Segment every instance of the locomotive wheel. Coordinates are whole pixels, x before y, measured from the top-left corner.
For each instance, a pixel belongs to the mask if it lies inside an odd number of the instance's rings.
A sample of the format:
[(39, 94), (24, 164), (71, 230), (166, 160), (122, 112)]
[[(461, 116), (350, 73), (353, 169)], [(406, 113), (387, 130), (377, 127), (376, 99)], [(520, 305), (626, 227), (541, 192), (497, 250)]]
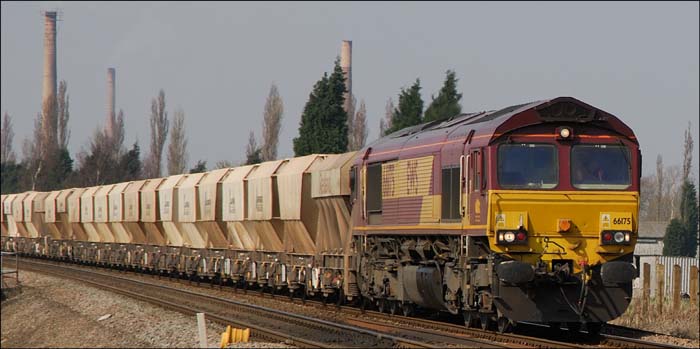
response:
[(478, 317), (477, 313), (474, 311), (467, 310), (463, 312), (465, 326), (469, 328), (472, 327), (476, 327), (477, 323)]
[(504, 333), (511, 332), (513, 328), (513, 324), (511, 320), (506, 317), (502, 316), (497, 319), (497, 326), (498, 330), (500, 333)]
[(587, 323), (586, 326), (587, 330), (590, 335), (594, 335), (598, 336), (599, 335), (602, 328), (603, 323), (599, 322), (589, 322), (591, 323)]
[(581, 323), (579, 322), (567, 322), (567, 327), (569, 331), (569, 332), (573, 333), (575, 332), (579, 332), (581, 327)]

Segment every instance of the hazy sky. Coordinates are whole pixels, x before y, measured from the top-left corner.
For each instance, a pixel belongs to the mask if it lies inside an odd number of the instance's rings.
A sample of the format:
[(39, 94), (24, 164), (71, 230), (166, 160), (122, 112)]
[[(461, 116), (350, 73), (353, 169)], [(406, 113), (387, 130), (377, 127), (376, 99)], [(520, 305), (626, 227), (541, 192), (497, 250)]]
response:
[(488, 110), (535, 100), (571, 95), (616, 115), (633, 128), (642, 144), (645, 175), (654, 171), (657, 153), (663, 155), (666, 164), (681, 164), (683, 131), (691, 121), (695, 143), (693, 173), (698, 174), (699, 60), (699, 2), (496, 3), (322, 3), (178, 3), (2, 2), (1, 29), (1, 112), (9, 112), (14, 120), (15, 150), (21, 158), (21, 141), (31, 134), (34, 119), (41, 106), (43, 25), (41, 10), (58, 8), (63, 13), (57, 34), (58, 80), (67, 80), (70, 97), (70, 150), (73, 155), (85, 148), (93, 130), (105, 124), (107, 67), (116, 67), (116, 106), (125, 112), (127, 146), (138, 140), (144, 154), (148, 152), (150, 103), (163, 87), (170, 116), (178, 106), (185, 110), (189, 152), (188, 169), (203, 158), (211, 169), (218, 160), (243, 161), (250, 129), (260, 138), (263, 107), (271, 84), (276, 82), (285, 104), (278, 156), (293, 157), (292, 139), (297, 136), (301, 113), (314, 83), (331, 68), (344, 39), (353, 40), (353, 91), (358, 100), (366, 101), (370, 125), (369, 140), (375, 140), (387, 99), (420, 77), (425, 106), (442, 85), (447, 68), (457, 72), (464, 111)]

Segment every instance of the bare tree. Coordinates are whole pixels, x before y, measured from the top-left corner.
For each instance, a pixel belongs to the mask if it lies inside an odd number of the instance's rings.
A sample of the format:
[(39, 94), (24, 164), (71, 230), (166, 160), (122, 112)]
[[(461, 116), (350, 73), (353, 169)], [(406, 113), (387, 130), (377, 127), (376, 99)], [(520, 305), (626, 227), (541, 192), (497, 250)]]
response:
[(389, 98), (386, 104), (385, 109), (385, 113), (384, 118), (380, 120), (380, 132), (379, 137), (385, 136), (386, 131), (392, 128), (393, 125), (392, 120), (393, 112), (395, 107), (392, 98)]
[(666, 221), (678, 216), (680, 212), (679, 208), (680, 206), (682, 183), (682, 170), (679, 165), (664, 167), (660, 155), (657, 159), (657, 175), (642, 177), (640, 183), (640, 219), (645, 220)]
[(352, 150), (352, 144), (354, 137), (354, 119), (356, 107), (356, 99), (354, 94), (350, 94), (349, 98), (350, 98), (349, 102), (347, 106), (347, 120), (348, 130), (347, 134), (348, 138), (348, 150)]
[(232, 161), (226, 160), (221, 160), (216, 162), (215, 167), (217, 169), (229, 168), (236, 167)]
[(44, 143), (45, 130), (43, 126), (43, 120), (42, 113), (38, 113), (35, 119), (34, 125), (33, 138), (29, 139), (25, 138), (23, 142), (22, 153), (24, 162), (29, 175), (26, 179), (28, 182), (27, 186), (33, 190), (35, 190), (45, 162), (43, 152), (45, 149)]
[(59, 149), (67, 149), (70, 136), (70, 131), (67, 126), (70, 117), (69, 112), (69, 96), (67, 93), (67, 84), (65, 80), (62, 80), (59, 84), (59, 89), (57, 103), (58, 110), (57, 111), (57, 121), (58, 127), (57, 131), (58, 145)]
[(5, 163), (14, 163), (16, 160), (15, 154), (12, 148), (14, 135), (12, 120), (9, 114), (5, 112), (3, 117), (2, 124), (2, 128), (0, 132), (0, 162)]
[(650, 210), (654, 207), (653, 203), (655, 199), (656, 192), (655, 183), (655, 176), (644, 176), (640, 178), (640, 199), (639, 216), (641, 221), (646, 221), (653, 220), (656, 213)]
[(661, 220), (661, 206), (660, 204), (663, 197), (663, 188), (664, 184), (663, 179), (663, 160), (661, 154), (657, 155), (656, 167), (657, 171), (656, 176), (656, 183), (657, 183), (656, 187), (657, 209), (656, 219), (657, 221)]
[(115, 120), (115, 127), (113, 131), (111, 142), (113, 151), (115, 156), (121, 156), (124, 150), (123, 148), (123, 144), (125, 137), (125, 129), (124, 114), (122, 109), (120, 109)]
[(365, 102), (361, 101), (359, 109), (355, 114), (353, 119), (352, 130), (352, 136), (351, 141), (349, 144), (349, 150), (358, 150), (364, 147), (367, 138), (368, 128), (367, 130), (366, 107)]
[(684, 139), (683, 168), (683, 172), (682, 173), (683, 177), (683, 181), (689, 181), (690, 172), (692, 164), (693, 140), (691, 130), (691, 124), (692, 123), (688, 122), (688, 128), (685, 130)]
[(187, 140), (185, 135), (184, 120), (185, 115), (183, 109), (177, 109), (174, 114), (174, 122), (172, 126), (170, 140), (167, 157), (168, 163), (168, 171), (169, 175), (181, 174), (185, 172), (188, 154), (187, 153)]
[(280, 96), (276, 85), (272, 83), (266, 102), (264, 110), (263, 137), (263, 142), (261, 150), (261, 155), (262, 161), (269, 161), (277, 159), (277, 150), (279, 138), (279, 134), (283, 112), (283, 101)]
[(246, 165), (255, 164), (262, 162), (261, 155), (261, 148), (257, 144), (254, 133), (253, 131), (250, 131), (248, 144), (246, 150)]
[(147, 178), (161, 177), (161, 165), (163, 148), (168, 134), (168, 126), (169, 126), (167, 113), (165, 110), (165, 94), (162, 88), (157, 98), (152, 99), (150, 123), (151, 131), (150, 157), (145, 168)]
[(42, 113), (43, 119), (41, 123), (42, 125), (41, 140), (41, 149), (40, 153), (43, 161), (46, 162), (55, 154), (55, 150), (58, 148), (57, 137), (57, 99), (55, 95), (50, 95), (48, 99), (42, 104)]

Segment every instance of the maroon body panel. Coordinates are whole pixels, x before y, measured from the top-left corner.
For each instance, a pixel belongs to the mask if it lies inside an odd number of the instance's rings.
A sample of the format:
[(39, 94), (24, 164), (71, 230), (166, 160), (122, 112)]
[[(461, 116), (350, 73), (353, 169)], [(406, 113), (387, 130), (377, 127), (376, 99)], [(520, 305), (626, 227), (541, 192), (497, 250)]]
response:
[[(559, 175), (558, 185), (550, 190), (578, 190), (571, 185), (569, 166), (571, 147), (576, 144), (623, 144), (630, 149), (631, 176), (632, 182), (627, 190), (637, 191), (639, 187), (638, 178), (640, 163), (638, 142), (632, 130), (615, 116), (571, 97), (560, 97), (552, 99), (507, 107), (500, 110), (459, 115), (445, 121), (422, 124), (400, 130), (378, 140), (359, 151), (354, 165), (358, 168), (371, 164), (430, 156), (434, 156), (431, 186), (429, 195), (442, 195), (442, 169), (459, 167), (462, 156), (471, 155), (471, 164), (465, 166), (461, 175), (466, 176), (472, 165), (475, 177), (480, 175), (482, 186), (469, 191), (465, 183), (462, 193), (467, 193), (468, 204), (488, 207), (486, 192), (491, 189), (500, 189), (497, 176), (498, 163), (497, 158), (499, 145), (506, 142), (547, 143), (555, 145), (558, 149)], [(388, 226), (406, 225), (411, 227), (403, 231), (390, 230), (396, 233), (417, 233), (423, 229), (412, 230), (418, 223), (422, 197), (382, 200), (382, 224), (367, 225), (367, 219), (363, 217), (361, 199), (358, 195), (359, 201), (353, 207), (353, 222), (355, 227), (370, 227), (362, 232), (367, 234), (391, 231), (382, 229)], [(572, 129), (573, 137), (565, 141), (558, 140), (557, 130), (560, 126)], [(470, 221), (472, 226), (486, 223), (486, 210), (482, 210), (480, 216), (471, 212)], [(461, 233), (468, 234), (483, 230), (466, 227)], [(437, 224), (455, 224), (453, 220), (445, 223), (430, 223), (433, 227)], [(482, 169), (476, 160), (484, 157)]]

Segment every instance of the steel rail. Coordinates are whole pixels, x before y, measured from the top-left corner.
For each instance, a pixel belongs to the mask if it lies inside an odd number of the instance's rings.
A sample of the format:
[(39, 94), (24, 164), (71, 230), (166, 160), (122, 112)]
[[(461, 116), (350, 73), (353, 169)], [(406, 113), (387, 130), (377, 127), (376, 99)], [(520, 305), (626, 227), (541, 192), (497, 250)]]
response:
[[(88, 274), (93, 277), (102, 278), (107, 278), (137, 285), (158, 288), (165, 291), (180, 293), (189, 296), (238, 306), (259, 312), (265, 312), (305, 322), (316, 326), (321, 325), (375, 338), (379, 345), (384, 340), (391, 341), (393, 346), (420, 348), (440, 348), (444, 345), (436, 345), (359, 327), (333, 322), (260, 306), (191, 291), (174, 288), (167, 286), (114, 275), (110, 275), (80, 268), (24, 260), (23, 264), (31, 264), (32, 267), (21, 266), (21, 268), (59, 275), (90, 284), (110, 291), (156, 304), (188, 314), (193, 314), (203, 311), (157, 298), (94, 281), (65, 272), (47, 271), (48, 268), (56, 268), (66, 271)], [(252, 334), (261, 333), (260, 337), (292, 344), (303, 347), (333, 347), (337, 345), (313, 341), (298, 337), (281, 335), (278, 331), (271, 330), (235, 319), (214, 314), (208, 311), (206, 316), (224, 324), (234, 324), (241, 327), (250, 327)]]
[[(457, 325), (447, 322), (397, 315), (392, 315), (370, 310), (362, 311), (356, 308), (343, 306), (338, 309), (354, 317), (348, 320), (355, 326), (347, 326), (347, 330), (353, 330), (361, 333), (391, 340), (395, 345), (403, 347), (441, 347), (447, 344), (452, 345), (472, 345), (480, 347), (508, 347), (505, 343), (512, 345), (522, 345), (539, 348), (555, 347), (574, 348), (586, 348), (592, 345), (558, 341), (542, 338), (509, 333), (502, 333)], [(634, 338), (605, 334), (601, 334), (599, 345), (628, 348), (683, 348), (677, 346), (641, 340)], [(331, 326), (341, 327), (346, 325), (306, 316), (240, 302), (233, 300), (195, 292), (178, 289), (173, 289), (178, 291), (192, 294), (220, 302), (225, 302), (255, 309), (275, 312), (306, 321), (310, 321)], [(429, 340), (441, 335), (442, 339), (439, 346), (435, 346), (430, 343), (413, 340), (405, 337), (416, 337), (416, 333), (420, 333)], [(264, 293), (257, 293), (249, 292), (247, 295), (295, 304), (295, 300), (284, 297), (266, 297)], [(116, 276), (110, 276), (120, 279), (155, 287), (170, 289), (172, 287)], [(327, 307), (323, 302), (311, 300), (304, 302), (318, 307)], [(378, 322), (366, 319), (366, 314), (382, 320), (393, 322), (391, 324)], [(375, 331), (370, 328), (383, 327), (384, 332)], [(61, 267), (84, 271), (84, 268)], [(386, 333), (403, 333), (403, 337)], [(525, 323), (529, 325), (545, 327), (545, 325)], [(304, 344), (300, 346), (315, 346), (311, 343)], [(134, 275), (146, 275), (133, 271)]]

